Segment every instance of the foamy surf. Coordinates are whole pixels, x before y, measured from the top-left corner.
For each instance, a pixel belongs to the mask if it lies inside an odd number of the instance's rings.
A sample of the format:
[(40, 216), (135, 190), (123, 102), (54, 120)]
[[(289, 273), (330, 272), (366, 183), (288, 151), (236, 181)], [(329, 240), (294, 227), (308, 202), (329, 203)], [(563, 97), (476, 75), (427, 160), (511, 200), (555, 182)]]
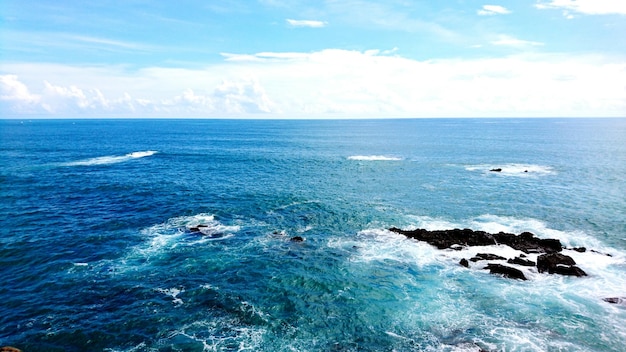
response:
[(393, 156), (377, 155), (352, 155), (354, 156), (350, 156), (346, 159), (350, 160), (361, 161), (399, 161), (403, 159), (398, 157)]
[[(358, 233), (358, 241), (334, 241), (329, 244), (333, 247), (358, 248), (357, 254), (351, 260), (361, 262), (384, 261), (406, 261), (420, 266), (443, 266), (449, 268), (459, 268), (459, 261), (476, 257), (480, 253), (488, 253), (498, 255), (506, 260), (479, 260), (470, 264), (470, 270), (480, 275), (490, 275), (483, 269), (487, 263), (498, 263), (520, 269), (529, 280), (553, 282), (567, 281), (589, 294), (603, 292), (602, 296), (621, 295), (621, 287), (626, 287), (626, 279), (621, 276), (619, 268), (626, 265), (626, 253), (607, 246), (593, 236), (580, 232), (571, 232), (552, 229), (540, 220), (497, 216), (489, 214), (459, 222), (452, 222), (436, 218), (415, 216), (409, 217), (415, 223), (407, 228), (423, 228), (431, 231), (458, 228), (469, 228), (491, 233), (504, 232), (517, 234), (527, 231), (533, 233), (539, 238), (552, 238), (559, 239), (565, 248), (562, 253), (573, 258), (579, 267), (590, 276), (586, 278), (569, 280), (558, 275), (539, 274), (535, 267), (526, 267), (522, 265), (507, 263), (506, 259), (524, 256), (524, 259), (536, 262), (539, 254), (522, 252), (505, 245), (462, 247), (456, 250), (448, 249), (440, 250), (425, 242), (413, 240), (384, 229), (373, 229), (363, 230)], [(586, 247), (584, 253), (573, 249)]]
[(151, 156), (157, 153), (157, 151), (138, 151), (119, 156), (104, 156), (98, 157), (75, 161), (71, 162), (61, 163), (60, 166), (90, 166), (105, 165), (119, 163), (146, 157)]
[[(153, 261), (160, 261), (169, 252), (176, 251), (180, 248), (200, 246), (213, 242), (226, 240), (233, 237), (241, 227), (237, 225), (225, 225), (215, 219), (215, 215), (204, 213), (193, 215), (172, 218), (163, 223), (154, 225), (140, 231), (145, 240), (131, 248), (119, 263), (115, 264), (115, 272), (121, 273), (130, 270), (141, 270), (149, 268)], [(194, 231), (200, 224), (202, 231)]]
[[(582, 330), (588, 323), (585, 317), (601, 314), (607, 319), (595, 322), (607, 329), (620, 330), (619, 334), (626, 333), (622, 327), (617, 328), (610, 324), (623, 316), (623, 289), (626, 285), (623, 268), (626, 264), (626, 256), (621, 250), (604, 246), (591, 237), (582, 233), (557, 230), (536, 219), (522, 219), (486, 215), (457, 222), (424, 217), (415, 222), (414, 228), (473, 228), (519, 233), (520, 229), (532, 232), (541, 238), (560, 238), (564, 244), (574, 242), (589, 246), (598, 244), (599, 248), (589, 248), (582, 253), (570, 248), (561, 252), (572, 257), (589, 276), (573, 277), (538, 272), (536, 267), (527, 267), (509, 263), (505, 260), (488, 260), (470, 261), (469, 269), (459, 265), (460, 260), (475, 257), (479, 253), (495, 254), (505, 258), (513, 258), (524, 254), (526, 259), (536, 262), (539, 254), (525, 253), (504, 245), (465, 247), (459, 250), (448, 249), (440, 250), (428, 243), (410, 239), (384, 229), (361, 230), (355, 238), (329, 240), (329, 247), (342, 250), (351, 255), (352, 270), (370, 273), (384, 273), (384, 268), (403, 268), (394, 272), (394, 280), (399, 280), (400, 297), (416, 295), (413, 291), (419, 292), (414, 301), (415, 308), (406, 307), (396, 319), (417, 324), (422, 321), (427, 324), (454, 327), (453, 331), (468, 329), (481, 332), (480, 346), (492, 346), (494, 350), (549, 350), (558, 345), (564, 350), (580, 351), (585, 350), (560, 337), (549, 329), (568, 319), (568, 324), (580, 324)], [(521, 270), (528, 280), (522, 281), (490, 274), (485, 268), (490, 263), (498, 263)], [(492, 312), (510, 310), (508, 316), (493, 317)], [(479, 350), (471, 342), (460, 350)], [(545, 326), (546, 330), (538, 331), (535, 326)], [(608, 253), (589, 250), (600, 248)], [(612, 299), (619, 304), (611, 304), (607, 299)], [(428, 303), (420, 299), (429, 296)]]

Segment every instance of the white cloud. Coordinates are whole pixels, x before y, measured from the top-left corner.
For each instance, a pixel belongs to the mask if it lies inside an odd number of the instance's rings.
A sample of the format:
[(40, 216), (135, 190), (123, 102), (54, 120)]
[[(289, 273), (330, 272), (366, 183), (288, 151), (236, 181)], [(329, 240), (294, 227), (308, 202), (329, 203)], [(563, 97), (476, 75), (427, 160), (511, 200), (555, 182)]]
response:
[(38, 101), (39, 97), (35, 95), (31, 94), (27, 86), (20, 81), (16, 75), (0, 75), (0, 99), (8, 101), (19, 101), (29, 103), (33, 103)]
[(499, 35), (496, 40), (491, 41), (491, 45), (504, 46), (519, 47), (540, 46), (545, 45), (540, 42), (523, 40), (506, 35)]
[(290, 26), (297, 27), (303, 27), (318, 28), (325, 27), (327, 23), (322, 21), (312, 20), (301, 20), (287, 19), (286, 21)]
[[(3, 65), (3, 69), (18, 75), (2, 76), (2, 108), (14, 114), (26, 113), (25, 107), (30, 107), (30, 112), (50, 116), (217, 117), (331, 117), (336, 116), (355, 117), (522, 116), (626, 116), (626, 62), (601, 57), (536, 54), (527, 54), (494, 59), (452, 60), (411, 60), (383, 50), (355, 51), (329, 49), (310, 53), (278, 53), (269, 52), (242, 55), (226, 54), (222, 63), (199, 69), (148, 68), (129, 73), (116, 67), (90, 69), (83, 67), (58, 67), (54, 70), (43, 64)], [(75, 84), (76, 76), (84, 83)]]
[(626, 1), (622, 0), (552, 0), (550, 1), (538, 1), (538, 3), (534, 6), (539, 9), (560, 9), (564, 10), (564, 16), (571, 18), (570, 10), (576, 13), (591, 15), (602, 15), (615, 14), (626, 15)]
[(40, 96), (31, 93), (28, 87), (18, 79), (18, 76), (14, 75), (0, 75), (0, 102), (2, 102), (0, 109), (6, 109), (11, 112), (16, 113), (25, 113), (37, 108), (40, 100)]
[(485, 16), (486, 15), (496, 15), (509, 14), (512, 12), (511, 11), (502, 6), (496, 5), (483, 5), (482, 9), (477, 11), (477, 14)]

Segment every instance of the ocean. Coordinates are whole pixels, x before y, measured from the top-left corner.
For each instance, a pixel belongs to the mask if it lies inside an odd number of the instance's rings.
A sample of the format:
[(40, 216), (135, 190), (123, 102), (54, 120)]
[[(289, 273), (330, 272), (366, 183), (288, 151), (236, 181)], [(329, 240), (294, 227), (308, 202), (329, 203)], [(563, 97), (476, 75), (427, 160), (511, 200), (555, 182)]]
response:
[[(0, 346), (13, 346), (25, 351), (557, 351), (624, 351), (626, 336), (626, 119), (562, 119), (218, 120), (171, 119), (167, 120), (0, 120)], [(387, 230), (392, 227), (429, 230), (465, 228), (490, 232), (531, 233), (540, 238), (558, 238), (587, 277), (575, 277), (537, 272), (536, 268), (523, 268), (527, 281), (490, 274), (481, 260), (463, 268), (458, 262), (481, 252), (511, 257), (522, 253), (503, 245), (441, 249)]]

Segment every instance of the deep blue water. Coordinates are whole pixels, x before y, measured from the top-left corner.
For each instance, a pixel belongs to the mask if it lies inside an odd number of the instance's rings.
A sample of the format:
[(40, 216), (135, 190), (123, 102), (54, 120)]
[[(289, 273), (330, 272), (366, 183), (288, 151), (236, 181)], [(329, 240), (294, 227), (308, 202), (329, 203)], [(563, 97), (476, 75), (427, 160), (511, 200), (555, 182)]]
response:
[[(626, 297), (626, 119), (419, 119), (415, 120), (265, 120), (0, 120), (0, 346), (11, 345), (30, 351), (479, 351), (621, 351), (626, 343), (626, 306), (604, 302), (605, 297)], [(480, 251), (517, 255), (504, 247), (440, 250), (386, 231), (391, 226), (406, 228), (469, 228), (494, 232), (532, 232), (542, 238), (559, 238), (567, 247), (584, 246), (601, 253), (566, 251), (590, 276), (573, 278), (526, 271), (529, 281), (518, 281), (488, 274), (479, 263), (466, 270), (457, 263)], [(200, 225), (204, 234), (194, 233), (189, 228)], [(304, 237), (304, 242), (289, 241), (294, 236)]]

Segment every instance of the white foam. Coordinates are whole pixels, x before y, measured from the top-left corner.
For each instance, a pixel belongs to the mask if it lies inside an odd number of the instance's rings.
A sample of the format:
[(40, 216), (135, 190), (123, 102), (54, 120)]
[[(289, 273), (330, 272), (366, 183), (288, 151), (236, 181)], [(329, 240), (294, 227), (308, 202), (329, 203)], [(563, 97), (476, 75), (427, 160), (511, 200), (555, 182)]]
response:
[(178, 305), (182, 305), (184, 303), (182, 299), (178, 298), (178, 295), (184, 292), (184, 289), (174, 288), (163, 289), (161, 288), (157, 288), (156, 291), (158, 292), (166, 295), (172, 297), (172, 303), (178, 306)]
[[(436, 248), (424, 242), (420, 242), (411, 240), (402, 235), (397, 234), (387, 230), (376, 229), (362, 230), (358, 234), (360, 244), (355, 246), (358, 248), (358, 254), (352, 258), (352, 261), (360, 262), (387, 261), (404, 261), (413, 263), (419, 266), (435, 264), (444, 258)], [(336, 242), (335, 246), (341, 246)]]
[[(549, 228), (544, 222), (536, 219), (506, 217), (488, 214), (456, 223), (434, 218), (414, 216), (415, 225), (407, 228), (423, 228), (431, 231), (458, 228), (470, 228), (491, 233), (504, 232), (517, 234), (527, 231), (539, 238), (557, 238), (567, 248), (586, 246), (587, 252), (581, 252), (565, 248), (562, 253), (573, 258), (579, 267), (587, 273), (589, 277), (573, 281), (572, 285), (576, 284), (586, 286), (578, 288), (592, 295), (610, 297), (616, 295), (623, 295), (623, 287), (626, 287), (626, 278), (623, 274), (623, 269), (626, 265), (626, 254), (602, 244), (599, 240), (582, 232), (568, 232)], [(342, 244), (338, 241), (328, 243), (332, 246), (347, 248), (355, 245), (359, 250), (358, 254), (353, 260), (365, 262), (378, 261), (406, 261), (420, 266), (439, 265), (461, 270), (467, 270), (458, 264), (461, 259), (471, 259), (479, 253), (489, 253), (498, 255), (507, 259), (511, 259), (524, 254), (527, 260), (536, 262), (539, 254), (528, 254), (505, 245), (464, 247), (460, 250), (445, 249), (439, 250), (425, 242), (408, 239), (404, 236), (382, 229), (370, 229), (359, 232), (360, 244), (349, 242)], [(502, 260), (487, 261), (482, 260), (475, 263), (470, 262), (470, 270), (475, 273), (482, 272), (487, 263), (499, 263), (514, 267), (522, 271), (529, 280), (547, 281), (559, 281), (567, 278), (557, 275), (539, 274), (536, 268), (507, 263)]]
[(401, 158), (392, 156), (378, 155), (353, 155), (355, 156), (349, 156), (347, 160), (365, 161), (399, 161), (403, 159)]
[[(466, 166), (465, 169), (469, 171), (480, 171), (484, 173), (505, 176), (516, 176), (520, 177), (529, 176), (541, 176), (555, 174), (556, 172), (552, 167), (548, 166), (532, 164), (506, 163), (508, 164), (483, 164)], [(498, 172), (493, 171), (492, 170), (496, 169), (502, 170)]]
[(70, 162), (62, 163), (58, 165), (62, 166), (88, 166), (105, 165), (119, 163), (135, 159), (151, 156), (159, 152), (156, 151), (137, 151), (125, 155), (119, 156), (105, 156), (92, 158)]
[[(236, 225), (225, 225), (215, 219), (214, 215), (206, 213), (201, 213), (197, 215), (177, 217), (173, 218), (164, 223), (152, 226), (142, 231), (144, 235), (153, 237), (148, 247), (143, 249), (143, 252), (147, 254), (157, 252), (169, 247), (174, 248), (180, 245), (197, 245), (209, 241), (214, 241), (227, 239), (233, 237), (235, 233), (240, 230), (240, 226)], [(189, 229), (196, 227), (203, 236), (191, 237), (186, 233)], [(202, 225), (202, 227), (197, 226)]]
[[(136, 270), (143, 270), (150, 266), (153, 259), (158, 260), (164, 253), (175, 249), (179, 247), (188, 247), (201, 246), (209, 242), (226, 240), (235, 236), (235, 233), (239, 231), (240, 226), (236, 225), (225, 225), (220, 222), (211, 214), (202, 213), (191, 216), (186, 216), (171, 218), (167, 222), (151, 226), (142, 230), (141, 233), (144, 237), (145, 241), (129, 249), (128, 253), (119, 261), (111, 264), (113, 268), (112, 272), (119, 273)], [(198, 233), (190, 232), (189, 229), (200, 225), (204, 225), (203, 232), (211, 234)]]

